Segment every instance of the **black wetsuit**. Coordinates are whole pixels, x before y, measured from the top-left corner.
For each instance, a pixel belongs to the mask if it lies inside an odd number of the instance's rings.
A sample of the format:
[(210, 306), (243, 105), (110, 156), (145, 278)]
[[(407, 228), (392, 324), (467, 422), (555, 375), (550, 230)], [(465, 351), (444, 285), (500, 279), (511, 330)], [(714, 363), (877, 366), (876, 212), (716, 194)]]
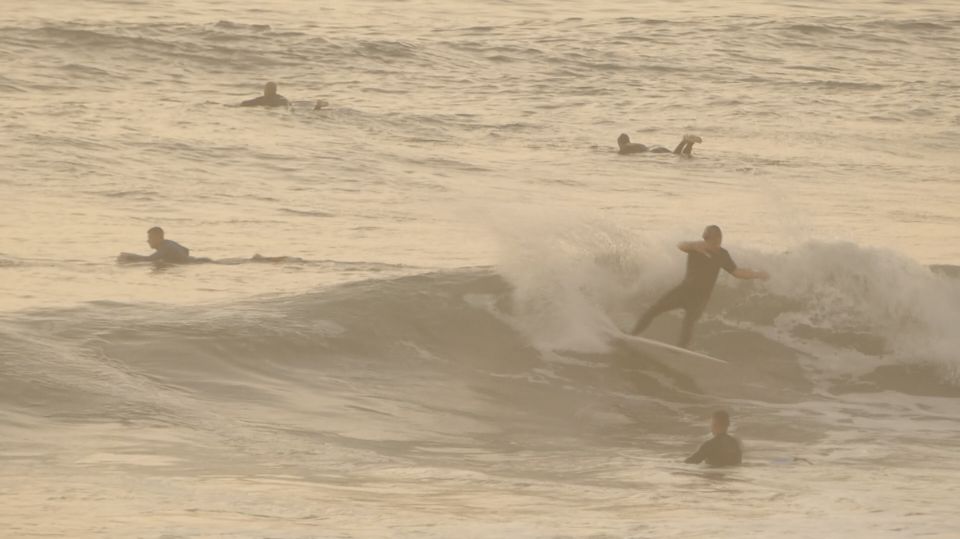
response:
[(738, 268), (729, 253), (722, 248), (708, 256), (698, 251), (688, 253), (686, 272), (683, 282), (668, 292), (646, 311), (637, 324), (633, 332), (635, 334), (643, 332), (656, 317), (665, 312), (677, 309), (685, 309), (685, 314), (678, 346), (687, 347), (692, 337), (693, 326), (702, 314), (711, 294), (721, 268), (732, 274)]
[(729, 466), (740, 465), (742, 460), (742, 452), (740, 442), (728, 434), (724, 433), (715, 436), (701, 445), (696, 453), (687, 458), (685, 462), (689, 464), (698, 464), (704, 461), (711, 466)]
[(189, 263), (194, 261), (193, 257), (189, 257), (189, 249), (171, 240), (165, 239), (156, 249), (154, 253), (144, 259), (154, 261), (159, 261), (176, 264), (182, 264)]
[(165, 239), (155, 248), (155, 252), (148, 256), (122, 252), (118, 257), (118, 263), (143, 262), (149, 262), (171, 264), (181, 264), (212, 263), (216, 261), (205, 257), (196, 257), (190, 256), (190, 250), (176, 242), (171, 240)]
[(259, 97), (242, 102), (241, 106), (252, 106), (275, 107), (288, 106), (289, 104), (288, 100), (280, 94), (274, 94), (269, 96), (265, 95), (259, 96)]

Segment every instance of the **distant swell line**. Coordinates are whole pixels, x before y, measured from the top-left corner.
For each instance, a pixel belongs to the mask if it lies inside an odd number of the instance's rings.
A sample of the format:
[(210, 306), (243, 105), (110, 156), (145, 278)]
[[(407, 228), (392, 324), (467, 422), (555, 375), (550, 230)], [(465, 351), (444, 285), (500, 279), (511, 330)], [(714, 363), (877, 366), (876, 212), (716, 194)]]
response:
[(288, 214), (293, 215), (309, 217), (334, 217), (335, 214), (327, 212), (316, 210), (299, 210), (287, 208), (281, 208), (277, 211)]

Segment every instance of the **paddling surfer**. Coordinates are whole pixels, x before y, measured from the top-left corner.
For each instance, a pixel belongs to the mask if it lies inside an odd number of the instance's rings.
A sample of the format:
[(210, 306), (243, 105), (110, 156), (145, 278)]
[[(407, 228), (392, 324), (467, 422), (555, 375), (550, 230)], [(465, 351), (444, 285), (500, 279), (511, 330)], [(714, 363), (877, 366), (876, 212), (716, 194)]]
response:
[(264, 87), (263, 95), (249, 100), (243, 101), (239, 106), (248, 107), (253, 107), (257, 106), (268, 107), (282, 107), (289, 106), (289, 101), (283, 96), (277, 93), (277, 84), (274, 82), (267, 82)]
[(770, 277), (766, 272), (737, 267), (727, 250), (721, 247), (722, 239), (722, 231), (717, 225), (710, 225), (703, 230), (702, 241), (680, 242), (677, 247), (687, 254), (686, 274), (682, 282), (665, 294), (650, 307), (638, 321), (632, 333), (636, 335), (645, 331), (652, 321), (659, 315), (672, 310), (681, 309), (685, 310), (678, 346), (686, 348), (692, 337), (693, 327), (702, 314), (708, 302), (721, 268), (739, 279), (760, 279), (765, 280)]
[(629, 135), (622, 133), (617, 140), (619, 149), (618, 153), (622, 155), (640, 153), (671, 153), (687, 157), (691, 156), (694, 143), (702, 143), (701, 137), (689, 134), (684, 135), (680, 142), (672, 152), (667, 148), (657, 145), (648, 146), (641, 143), (631, 142)]
[(156, 225), (147, 231), (147, 243), (156, 251), (150, 255), (140, 255), (128, 253), (121, 253), (117, 260), (121, 262), (159, 262), (171, 264), (185, 264), (203, 262), (212, 262), (207, 258), (197, 258), (190, 256), (190, 250), (176, 242), (165, 238), (164, 230)]

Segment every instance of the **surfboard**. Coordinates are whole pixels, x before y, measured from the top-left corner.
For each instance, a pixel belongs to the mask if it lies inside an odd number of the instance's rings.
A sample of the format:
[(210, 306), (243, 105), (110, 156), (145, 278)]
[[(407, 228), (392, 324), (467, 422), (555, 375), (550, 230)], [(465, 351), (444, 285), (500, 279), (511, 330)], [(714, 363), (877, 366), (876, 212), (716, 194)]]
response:
[(729, 365), (726, 361), (708, 355), (640, 336), (624, 333), (610, 318), (605, 318), (603, 325), (610, 336), (618, 341), (632, 346), (650, 354), (662, 356), (664, 351), (672, 358), (678, 358), (687, 360), (694, 359), (700, 361), (705, 361), (724, 366)]
[[(737, 377), (731, 365), (726, 361), (700, 352), (696, 352), (651, 339), (624, 333), (610, 320), (607, 331), (613, 342), (619, 345), (621, 353), (625, 352), (637, 360), (656, 364), (666, 371), (681, 375), (688, 380), (682, 384), (675, 386), (678, 390), (717, 395), (729, 395), (737, 393)], [(674, 378), (663, 379), (663, 383), (676, 383)], [(692, 386), (683, 385), (687, 383)]]
[(629, 343), (645, 349), (652, 349), (667, 352), (672, 356), (680, 356), (686, 358), (692, 358), (712, 362), (723, 365), (728, 365), (727, 361), (698, 352), (650, 339), (617, 331), (611, 332), (611, 336), (620, 341), (625, 343)]

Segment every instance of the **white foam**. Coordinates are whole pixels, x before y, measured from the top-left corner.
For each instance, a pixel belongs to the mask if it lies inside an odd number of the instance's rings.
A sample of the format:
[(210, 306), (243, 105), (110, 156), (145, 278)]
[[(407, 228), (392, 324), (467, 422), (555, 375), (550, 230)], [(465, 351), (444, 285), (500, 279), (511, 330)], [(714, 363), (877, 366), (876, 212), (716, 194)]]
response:
[(680, 271), (683, 260), (667, 239), (650, 237), (623, 228), (609, 221), (578, 215), (540, 215), (535, 218), (505, 219), (510, 225), (496, 227), (501, 249), (497, 270), (513, 286), (512, 311), (518, 327), (525, 332), (535, 346), (544, 349), (602, 353), (608, 349), (610, 318), (639, 309), (631, 304), (641, 290), (661, 288)]
[[(806, 351), (831, 362), (837, 354), (870, 362), (936, 362), (955, 380), (959, 365), (960, 333), (953, 328), (960, 326), (960, 282), (933, 273), (930, 268), (892, 250), (862, 246), (849, 242), (808, 241), (784, 253), (765, 253), (737, 247), (735, 259), (769, 270), (774, 278), (758, 286), (753, 300), (758, 310), (770, 301), (769, 295), (791, 300), (770, 327), (744, 326), (795, 347), (799, 341), (786, 338), (801, 324), (830, 333), (881, 342), (883, 355), (864, 357), (854, 349), (832, 344), (834, 353), (825, 354), (819, 345)], [(598, 352), (607, 351), (609, 318), (622, 327), (630, 326), (644, 303), (679, 280), (684, 259), (674, 246), (681, 234), (652, 234), (627, 229), (612, 221), (591, 214), (504, 215), (493, 228), (501, 246), (497, 269), (513, 287), (512, 310), (516, 325), (540, 349)]]
[(806, 242), (783, 255), (757, 255), (774, 276), (767, 284), (769, 291), (797, 302), (797, 310), (780, 314), (778, 324), (786, 329), (802, 324), (835, 332), (859, 333), (881, 338), (885, 344), (884, 352), (897, 361), (931, 361), (943, 365), (947, 373), (955, 377), (960, 363), (960, 332), (955, 331), (960, 324), (960, 282), (935, 274), (928, 267), (891, 250), (858, 246), (852, 242)]

